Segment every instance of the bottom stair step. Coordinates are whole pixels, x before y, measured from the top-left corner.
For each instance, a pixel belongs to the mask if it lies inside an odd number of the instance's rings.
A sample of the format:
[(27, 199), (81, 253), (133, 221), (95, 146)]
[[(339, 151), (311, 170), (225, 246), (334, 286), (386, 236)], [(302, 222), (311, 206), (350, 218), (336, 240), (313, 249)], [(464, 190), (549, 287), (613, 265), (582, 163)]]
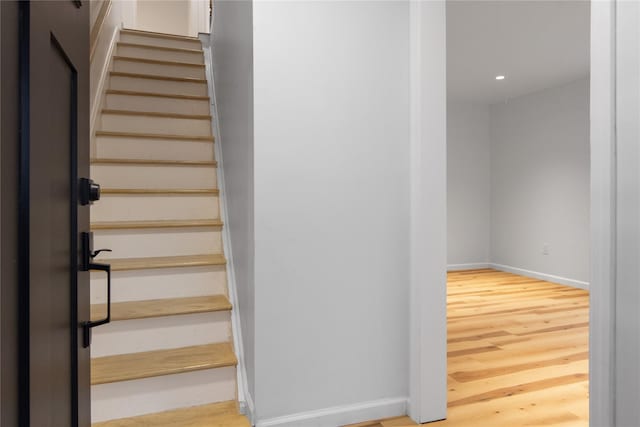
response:
[(211, 254), (207, 255), (188, 255), (176, 256), (154, 257), (130, 258), (116, 259), (104, 257), (104, 260), (110, 264), (112, 271), (119, 271), (168, 268), (187, 267), (193, 267), (219, 265), (226, 265), (226, 258), (221, 254)]
[[(111, 321), (139, 319), (168, 316), (201, 313), (221, 311), (228, 311), (232, 309), (231, 304), (226, 296), (223, 295), (162, 299), (111, 303)], [(95, 304), (91, 306), (91, 319), (95, 321), (106, 317), (106, 304)]]
[(91, 384), (94, 385), (166, 375), (232, 366), (237, 366), (237, 359), (230, 342), (201, 345), (171, 349), (108, 356), (91, 359)]
[(233, 401), (229, 401), (168, 411), (129, 418), (125, 418), (96, 423), (92, 424), (92, 427), (250, 427), (250, 423), (246, 417), (238, 413), (237, 403)]

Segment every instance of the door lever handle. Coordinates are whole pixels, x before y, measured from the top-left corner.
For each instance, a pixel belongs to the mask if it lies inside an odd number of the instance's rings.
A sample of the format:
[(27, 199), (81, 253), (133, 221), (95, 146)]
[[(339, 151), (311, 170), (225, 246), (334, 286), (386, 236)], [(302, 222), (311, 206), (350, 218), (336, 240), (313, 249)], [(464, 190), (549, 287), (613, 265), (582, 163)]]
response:
[(82, 323), (83, 329), (83, 346), (86, 348), (90, 346), (91, 342), (91, 332), (92, 328), (110, 323), (111, 319), (111, 266), (107, 264), (94, 263), (92, 261), (89, 265), (89, 270), (106, 272), (107, 276), (107, 310), (106, 317), (102, 319), (94, 321), (86, 321)]
[(93, 262), (94, 258), (102, 252), (111, 252), (111, 249), (105, 249), (93, 250), (93, 235), (89, 232), (83, 232), (81, 235), (81, 260), (80, 271), (102, 271), (106, 273), (107, 277), (107, 310), (106, 317), (102, 319), (93, 321), (91, 320), (82, 322), (83, 332), (83, 345), (85, 348), (90, 346), (91, 342), (91, 330), (95, 327), (110, 323), (111, 317), (111, 266), (108, 264)]
[(101, 249), (97, 250), (96, 250), (92, 252), (91, 252), (90, 256), (91, 258), (95, 258), (97, 256), (102, 252), (112, 252), (112, 250), (110, 249)]

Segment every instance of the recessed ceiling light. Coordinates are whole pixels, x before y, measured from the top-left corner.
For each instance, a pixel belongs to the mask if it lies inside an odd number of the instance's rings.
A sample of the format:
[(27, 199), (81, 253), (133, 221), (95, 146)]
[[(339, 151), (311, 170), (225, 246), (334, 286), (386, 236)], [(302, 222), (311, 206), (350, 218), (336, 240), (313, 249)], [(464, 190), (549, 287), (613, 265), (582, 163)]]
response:
[(499, 75), (494, 78), (497, 80), (504, 80), (505, 78), (505, 76), (503, 75)]

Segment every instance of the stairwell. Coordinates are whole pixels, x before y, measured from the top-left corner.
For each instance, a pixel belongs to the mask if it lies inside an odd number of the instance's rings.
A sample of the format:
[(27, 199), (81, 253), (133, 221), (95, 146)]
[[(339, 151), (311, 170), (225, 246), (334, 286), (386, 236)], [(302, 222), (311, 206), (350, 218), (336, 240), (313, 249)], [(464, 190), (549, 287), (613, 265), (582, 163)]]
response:
[[(100, 254), (98, 260), (112, 265), (112, 323), (94, 329), (91, 353), (92, 414), (94, 427), (157, 426), (188, 427), (249, 427), (248, 419), (239, 413), (237, 393), (237, 358), (233, 347), (231, 311), (222, 238), (217, 173), (204, 59), (201, 42), (197, 38), (122, 29), (113, 59), (102, 110), (97, 122), (91, 164), (91, 177), (102, 186), (102, 199), (92, 207), (91, 218), (95, 249), (108, 248), (114, 252)], [(99, 273), (91, 273), (92, 319), (102, 318), (106, 309), (105, 277)]]

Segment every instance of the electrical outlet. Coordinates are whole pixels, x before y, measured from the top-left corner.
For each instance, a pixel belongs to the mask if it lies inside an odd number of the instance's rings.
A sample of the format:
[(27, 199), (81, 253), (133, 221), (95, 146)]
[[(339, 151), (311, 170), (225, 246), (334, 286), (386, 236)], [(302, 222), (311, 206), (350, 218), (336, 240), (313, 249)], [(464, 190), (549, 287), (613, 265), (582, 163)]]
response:
[(548, 243), (544, 243), (546, 244), (543, 244), (542, 253), (544, 255), (549, 255), (549, 247)]

